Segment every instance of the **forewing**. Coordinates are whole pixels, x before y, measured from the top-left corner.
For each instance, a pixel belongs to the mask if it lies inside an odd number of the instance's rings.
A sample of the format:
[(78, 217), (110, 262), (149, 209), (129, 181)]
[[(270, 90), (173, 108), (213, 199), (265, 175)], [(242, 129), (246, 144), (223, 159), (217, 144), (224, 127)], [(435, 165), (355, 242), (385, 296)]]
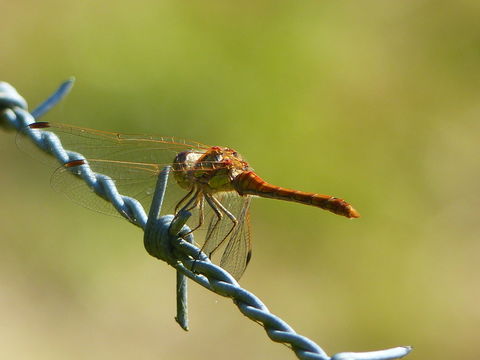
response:
[(208, 146), (197, 142), (184, 140), (171, 137), (159, 137), (144, 135), (132, 135), (102, 131), (98, 130), (83, 128), (70, 125), (55, 123), (34, 123), (29, 126), (33, 132), (52, 132), (58, 136), (64, 149), (74, 151), (80, 153), (88, 159), (94, 159), (113, 160), (140, 163), (152, 163), (157, 165), (172, 164), (176, 154), (182, 151), (195, 150), (202, 152), (209, 148)]
[[(208, 146), (197, 142), (168, 137), (156, 137), (144, 135), (129, 135), (102, 131), (54, 123), (35, 123), (29, 126), (35, 133), (52, 132), (57, 135), (66, 150), (74, 151), (83, 155), (94, 172), (108, 176), (107, 182), (112, 181), (116, 186), (120, 194), (130, 196), (140, 201), (148, 213), (158, 174), (165, 165), (172, 165), (176, 155), (183, 151), (197, 151), (201, 154), (210, 148)], [(192, 229), (201, 224), (200, 231), (195, 231), (195, 238), (201, 238), (203, 228), (205, 236), (205, 241), (202, 249), (208, 254), (223, 253), (220, 264), (237, 279), (243, 274), (249, 260), (251, 248), (248, 224), (248, 210), (251, 198), (241, 196), (232, 191), (213, 195), (237, 221), (237, 225), (225, 214), (219, 219), (216, 212), (206, 203), (203, 213), (198, 207), (192, 210), (192, 216), (188, 223)], [(67, 163), (56, 171), (52, 177), (52, 184), (54, 188), (64, 193), (72, 200), (86, 207), (106, 214), (119, 215), (110, 203), (96, 195), (77, 175), (79, 170)], [(187, 190), (180, 188), (171, 172), (162, 214), (174, 213), (175, 205), (187, 194)], [(212, 164), (200, 170), (204, 171), (216, 167)], [(19, 142), (23, 142), (21, 136)]]
[[(140, 201), (148, 213), (156, 182), (159, 171), (166, 165), (172, 165), (175, 157), (181, 151), (192, 151), (204, 152), (209, 146), (196, 142), (167, 137), (157, 137), (145, 135), (128, 135), (78, 127), (64, 124), (40, 122), (31, 124), (28, 129), (39, 137), (48, 132), (57, 135), (63, 147), (67, 150), (74, 151), (84, 156), (94, 172), (109, 176), (116, 186), (120, 194), (133, 197)], [(72, 176), (76, 171), (75, 167), (68, 168), (64, 166), (56, 170), (52, 177), (52, 184), (54, 188), (64, 193), (72, 200), (88, 208), (107, 214), (118, 215), (115, 209), (102, 198), (98, 198), (78, 176)], [(173, 213), (176, 202), (184, 196), (186, 192), (178, 186), (171, 172), (162, 213)], [(31, 141), (24, 136), (18, 135), (17, 140), (18, 146), (28, 153), (44, 162), (53, 163), (54, 161), (44, 161), (47, 157), (40, 155), (40, 151), (33, 146)]]

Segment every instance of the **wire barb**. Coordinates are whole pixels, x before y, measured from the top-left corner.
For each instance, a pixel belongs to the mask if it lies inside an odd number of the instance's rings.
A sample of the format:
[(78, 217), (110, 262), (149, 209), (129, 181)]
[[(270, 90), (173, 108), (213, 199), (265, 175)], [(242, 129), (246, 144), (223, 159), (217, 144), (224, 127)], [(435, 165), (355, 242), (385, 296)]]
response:
[[(187, 277), (219, 295), (231, 298), (244, 315), (263, 326), (271, 340), (287, 344), (295, 353), (299, 359), (339, 360), (382, 360), (402, 358), (412, 350), (407, 346), (378, 351), (361, 353), (345, 352), (329, 357), (322, 348), (309, 339), (296, 333), (286, 322), (269, 312), (268, 308), (253, 294), (242, 288), (230, 274), (220, 267), (213, 264), (206, 254), (202, 253), (199, 248), (193, 245), (193, 238), (185, 224), (190, 214), (167, 215), (158, 218), (165, 193), (168, 170), (164, 170), (159, 177), (155, 197), (148, 217), (140, 203), (136, 199), (119, 194), (112, 179), (105, 175), (93, 172), (82, 155), (63, 148), (60, 140), (55, 134), (44, 131), (39, 132), (29, 128), (28, 125), (34, 123), (35, 119), (43, 115), (55, 105), (66, 95), (73, 85), (73, 79), (66, 82), (46, 101), (36, 108), (32, 113), (28, 112), (26, 102), (10, 84), (0, 81), (0, 126), (24, 132), (40, 149), (56, 157), (62, 166), (71, 161), (85, 161), (79, 166), (75, 166), (76, 175), (82, 177), (97, 195), (111, 202), (120, 214), (135, 225), (144, 229), (144, 245), (149, 254), (165, 261), (176, 269), (177, 273)], [(180, 320), (177, 308), (177, 321), (188, 328), (188, 319)], [(186, 301), (186, 288), (178, 301)], [(186, 240), (179, 236), (185, 230)]]

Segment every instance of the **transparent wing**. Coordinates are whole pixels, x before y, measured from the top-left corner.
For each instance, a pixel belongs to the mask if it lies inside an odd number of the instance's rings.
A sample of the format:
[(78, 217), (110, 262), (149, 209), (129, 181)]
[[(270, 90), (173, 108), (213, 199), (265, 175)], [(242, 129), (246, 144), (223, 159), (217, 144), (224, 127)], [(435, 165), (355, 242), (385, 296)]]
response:
[[(41, 135), (42, 132), (50, 132), (57, 135), (65, 149), (77, 152), (84, 156), (94, 172), (109, 176), (115, 184), (120, 194), (130, 196), (139, 200), (148, 213), (158, 174), (164, 166), (173, 164), (174, 159), (178, 152), (190, 150), (204, 152), (209, 146), (197, 142), (165, 137), (157, 137), (145, 135), (131, 135), (95, 130), (57, 123), (38, 122), (30, 125), (30, 130)], [(99, 212), (118, 216), (116, 210), (105, 200), (95, 195), (91, 189), (77, 176), (71, 174), (76, 172), (74, 168), (60, 167), (54, 172), (51, 182), (54, 188), (81, 205)], [(185, 195), (185, 190), (180, 187), (173, 178), (173, 174), (170, 174), (166, 197), (162, 211), (173, 213), (176, 202)], [(50, 156), (46, 156), (33, 145), (31, 140), (21, 134), (17, 138), (17, 145), (24, 151), (43, 162), (51, 165), (57, 162)]]
[(247, 196), (244, 201), (243, 207), (239, 216), (239, 221), (230, 238), (221, 259), (220, 266), (229, 272), (238, 280), (243, 274), (251, 258), (252, 252), (252, 248), (250, 234), (250, 230), (249, 209), (251, 197)]
[[(28, 136), (23, 129), (18, 131), (15, 140), (17, 146), (21, 151), (29, 156), (37, 162), (50, 167), (55, 168), (59, 167), (59, 161), (55, 158), (51, 154), (40, 149), (38, 145)], [(34, 130), (33, 133), (41, 133), (41, 130)]]
[[(88, 164), (94, 172), (108, 176), (110, 181), (114, 184), (120, 194), (132, 197), (139, 201), (146, 210), (148, 212), (159, 172), (162, 167), (152, 164), (137, 164), (120, 162), (88, 160)], [(60, 166), (53, 174), (51, 180), (51, 184), (54, 189), (65, 194), (71, 200), (87, 208), (106, 214), (111, 215), (120, 216), (112, 205), (107, 201), (95, 194), (81, 178), (75, 175), (79, 172), (78, 166)], [(172, 180), (169, 187), (173, 192), (175, 188), (179, 188)]]
[[(52, 132), (58, 136), (64, 148), (70, 150), (81, 153), (88, 159), (100, 159), (107, 160), (130, 161), (138, 163), (171, 164), (175, 158), (176, 154), (182, 151), (193, 150), (203, 152), (210, 147), (195, 141), (190, 141), (169, 137), (158, 137), (146, 135), (131, 135), (97, 130), (56, 123), (38, 122), (30, 125), (29, 128), (35, 132)], [(31, 152), (30, 147), (24, 139), (24, 137), (19, 136), (17, 142), (21, 148), (25, 148), (25, 152)]]
[(219, 202), (234, 216), (237, 221), (236, 225), (228, 216), (224, 216), (219, 220), (215, 211), (210, 206), (206, 206), (207, 209), (206, 214), (207, 223), (205, 239), (202, 249), (205, 253), (211, 257), (216, 254), (221, 254), (220, 266), (232, 274), (238, 280), (245, 270), (251, 255), (251, 247), (249, 223), (249, 209), (251, 196), (240, 196), (234, 192), (227, 192), (214, 195)]
[[(52, 123), (34, 123), (28, 127), (35, 132), (52, 132), (58, 136), (64, 148), (82, 154), (94, 172), (105, 175), (115, 184), (120, 194), (130, 196), (140, 201), (148, 214), (158, 175), (164, 166), (173, 164), (176, 155), (182, 151), (197, 151), (202, 154), (211, 147), (200, 143), (173, 138), (121, 134), (77, 127), (69, 125)], [(247, 266), (251, 251), (248, 218), (250, 196), (241, 196), (234, 191), (214, 194), (202, 194), (202, 200), (198, 203), (204, 205), (191, 209), (192, 215), (188, 222), (189, 228), (196, 229), (194, 238), (201, 243), (203, 237), (203, 249), (208, 255), (222, 254), (220, 264), (236, 278), (240, 278)], [(66, 194), (72, 200), (86, 207), (102, 213), (120, 216), (111, 204), (94, 193), (82, 179), (74, 175), (79, 171), (71, 164), (67, 164), (54, 171), (51, 183), (55, 189)], [(174, 170), (170, 175), (161, 215), (175, 212), (176, 206), (189, 190), (181, 188), (174, 179)], [(214, 200), (215, 204), (208, 204), (207, 197)], [(214, 168), (216, 166), (206, 166), (202, 171)]]

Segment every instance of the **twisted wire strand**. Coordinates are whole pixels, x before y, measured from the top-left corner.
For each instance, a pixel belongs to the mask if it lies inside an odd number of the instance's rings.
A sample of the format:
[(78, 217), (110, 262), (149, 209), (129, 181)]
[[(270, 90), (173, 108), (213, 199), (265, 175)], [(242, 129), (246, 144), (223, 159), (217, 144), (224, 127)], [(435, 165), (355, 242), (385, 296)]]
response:
[[(111, 202), (120, 214), (135, 225), (145, 230), (144, 240), (147, 251), (152, 255), (165, 261), (177, 269), (177, 271), (209, 290), (219, 295), (231, 298), (244, 315), (263, 326), (272, 341), (283, 343), (289, 346), (300, 360), (379, 360), (396, 359), (407, 355), (412, 349), (408, 346), (397, 347), (385, 350), (358, 353), (345, 352), (329, 357), (322, 348), (309, 339), (296, 333), (286, 322), (269, 312), (268, 308), (253, 294), (242, 288), (230, 274), (210, 261), (207, 255), (198, 248), (178, 235), (185, 231), (189, 214), (181, 214), (175, 218), (172, 214), (155, 219), (151, 211), (148, 218), (140, 203), (136, 199), (119, 194), (112, 179), (105, 175), (92, 172), (86, 161), (75, 174), (82, 177), (97, 195)], [(25, 133), (42, 150), (56, 157), (62, 165), (74, 160), (85, 160), (81, 154), (63, 149), (60, 141), (56, 135), (45, 131), (37, 132), (28, 127), (35, 119), (44, 114), (67, 94), (73, 83), (73, 78), (62, 84), (51, 97), (30, 113), (24, 98), (8, 83), (0, 82), (0, 126), (6, 129), (12, 128)], [(180, 232), (172, 233), (172, 228), (180, 229)]]
[[(84, 180), (92, 189), (97, 195), (112, 203), (112, 204), (121, 215), (135, 225), (144, 228), (147, 220), (145, 211), (139, 202), (133, 198), (119, 194), (112, 179), (106, 175), (94, 173), (90, 168), (84, 156), (78, 153), (64, 149), (59, 138), (54, 133), (31, 128), (27, 126), (37, 121), (32, 114), (37, 114), (37, 117), (41, 116), (58, 102), (70, 89), (73, 83), (72, 78), (61, 85), (59, 89), (54, 94), (30, 114), (27, 110), (27, 106), (25, 101), (16, 91), (12, 86), (6, 83), (0, 83), (0, 103), (4, 108), (2, 116), (2, 120), (3, 126), (8, 125), (27, 136), (41, 149), (56, 158), (59, 163), (63, 165), (76, 160), (84, 160), (85, 164), (69, 169)], [(11, 99), (10, 106), (4, 106), (8, 104), (7, 99)]]

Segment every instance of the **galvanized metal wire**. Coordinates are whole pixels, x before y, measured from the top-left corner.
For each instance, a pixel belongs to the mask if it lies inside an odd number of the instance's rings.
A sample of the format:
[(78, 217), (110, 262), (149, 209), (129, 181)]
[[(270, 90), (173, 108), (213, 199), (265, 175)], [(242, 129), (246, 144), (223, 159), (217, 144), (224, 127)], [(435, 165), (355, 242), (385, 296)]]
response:
[[(167, 166), (159, 177), (149, 216), (141, 205), (136, 199), (119, 194), (112, 179), (105, 175), (93, 172), (86, 161), (78, 173), (97, 195), (111, 202), (118, 212), (131, 223), (144, 229), (144, 243), (147, 250), (151, 255), (165, 261), (176, 269), (181, 283), (178, 290), (181, 294), (178, 301), (186, 307), (186, 291), (184, 277), (185, 276), (218, 295), (231, 298), (240, 311), (247, 317), (263, 326), (271, 340), (288, 345), (300, 360), (382, 360), (402, 358), (412, 350), (408, 345), (374, 352), (343, 352), (329, 357), (323, 349), (311, 340), (298, 334), (285, 322), (270, 312), (263, 302), (253, 294), (242, 288), (228, 272), (212, 263), (206, 254), (202, 253), (198, 247), (194, 246), (191, 235), (182, 236), (189, 232), (185, 224), (191, 214), (187, 213), (158, 217), (166, 189), (166, 181), (169, 171)], [(52, 155), (62, 164), (75, 160), (85, 159), (81, 154), (64, 149), (59, 138), (53, 133), (46, 131), (33, 131), (28, 126), (54, 106), (68, 93), (74, 83), (72, 78), (61, 85), (53, 95), (33, 111), (29, 113), (26, 100), (8, 83), (0, 82), (0, 126), (6, 130), (11, 129), (24, 132), (40, 149)], [(189, 327), (185, 319), (178, 319), (185, 316), (185, 307), (177, 314), (177, 320), (184, 328)]]

